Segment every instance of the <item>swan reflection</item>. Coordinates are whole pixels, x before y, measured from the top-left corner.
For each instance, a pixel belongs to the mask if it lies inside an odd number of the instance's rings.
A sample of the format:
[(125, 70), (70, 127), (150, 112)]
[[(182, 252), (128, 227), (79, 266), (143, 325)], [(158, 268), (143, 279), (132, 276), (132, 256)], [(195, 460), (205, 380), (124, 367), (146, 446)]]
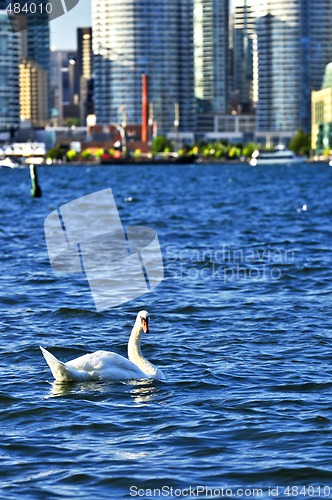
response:
[(117, 384), (113, 382), (98, 381), (94, 382), (74, 382), (66, 383), (55, 381), (50, 383), (51, 387), (46, 399), (49, 398), (61, 397), (69, 395), (76, 396), (91, 394), (106, 394), (110, 392), (114, 394), (114, 389), (117, 392), (124, 392), (128, 393), (136, 404), (143, 405), (152, 402), (157, 402), (161, 404), (165, 404), (164, 400), (166, 395), (156, 383), (156, 381), (149, 379), (136, 379), (129, 381), (124, 381)]
[(155, 385), (153, 380), (142, 380), (138, 381), (133, 381), (132, 385), (134, 386), (130, 392), (131, 397), (133, 398), (136, 404), (145, 404), (154, 400), (157, 396), (159, 391)]
[(104, 393), (108, 384), (98, 382), (94, 382), (86, 383), (88, 382), (80, 383), (66, 383), (55, 381), (51, 384), (51, 389), (47, 397), (57, 397), (69, 395), (85, 394), (90, 392), (99, 393)]

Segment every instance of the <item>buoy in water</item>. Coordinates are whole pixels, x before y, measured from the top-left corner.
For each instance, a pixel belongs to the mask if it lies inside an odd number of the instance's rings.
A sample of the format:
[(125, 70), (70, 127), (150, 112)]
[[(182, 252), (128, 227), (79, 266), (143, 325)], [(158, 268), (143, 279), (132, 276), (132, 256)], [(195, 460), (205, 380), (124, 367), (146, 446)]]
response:
[(40, 197), (42, 196), (42, 192), (38, 182), (38, 177), (37, 173), (36, 166), (32, 164), (31, 163), (29, 167), (30, 171), (31, 183), (32, 184), (31, 189), (31, 193), (32, 197)]

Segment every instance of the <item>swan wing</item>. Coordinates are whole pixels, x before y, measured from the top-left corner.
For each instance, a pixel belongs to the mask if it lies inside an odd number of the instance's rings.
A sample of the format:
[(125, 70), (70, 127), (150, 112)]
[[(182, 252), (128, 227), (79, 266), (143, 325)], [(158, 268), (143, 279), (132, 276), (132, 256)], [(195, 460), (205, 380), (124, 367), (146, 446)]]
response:
[(44, 348), (40, 346), (43, 355), (50, 369), (55, 380), (62, 382), (75, 381), (81, 381), (88, 380), (88, 374), (84, 373), (85, 372), (80, 372), (71, 367), (69, 367), (64, 363), (58, 360), (57, 358)]
[(69, 369), (73, 369), (82, 372), (89, 373), (91, 378), (107, 380), (123, 380), (137, 378), (146, 378), (146, 376), (133, 362), (122, 356), (113, 352), (100, 350), (93, 353), (86, 354), (66, 363), (66, 365)]

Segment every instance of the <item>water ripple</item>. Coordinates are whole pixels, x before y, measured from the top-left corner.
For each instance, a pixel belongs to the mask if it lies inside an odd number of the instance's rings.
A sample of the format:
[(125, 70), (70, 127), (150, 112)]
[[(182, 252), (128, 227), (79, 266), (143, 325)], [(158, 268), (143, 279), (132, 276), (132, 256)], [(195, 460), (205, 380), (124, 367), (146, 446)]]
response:
[[(26, 170), (0, 171), (1, 217), (0, 239), (4, 250), (0, 260), (1, 274), (0, 421), (4, 436), (0, 444), (2, 494), (7, 500), (128, 498), (131, 484), (143, 489), (186, 488), (200, 484), (215, 488), (262, 487), (262, 498), (270, 498), (267, 487), (314, 486), (316, 495), (319, 487), (330, 486), (331, 470), (332, 390), (330, 306), (331, 231), (330, 227), (332, 191), (330, 172), (325, 166), (290, 168), (253, 169), (245, 165), (199, 165), (186, 168), (141, 166), (129, 167), (57, 167), (39, 169), (44, 198), (30, 199), (30, 181)], [(162, 248), (167, 277), (154, 292), (121, 307), (97, 314), (85, 279), (56, 275), (49, 265), (43, 233), (45, 217), (60, 204), (107, 186), (112, 187), (122, 219), (129, 225), (140, 224), (156, 228)], [(126, 344), (136, 310), (148, 307), (151, 313), (151, 334), (144, 338), (143, 352), (166, 373), (167, 382), (141, 381), (55, 384), (38, 346), (45, 345), (64, 361), (101, 348), (126, 355)], [(296, 211), (306, 203), (307, 211)]]

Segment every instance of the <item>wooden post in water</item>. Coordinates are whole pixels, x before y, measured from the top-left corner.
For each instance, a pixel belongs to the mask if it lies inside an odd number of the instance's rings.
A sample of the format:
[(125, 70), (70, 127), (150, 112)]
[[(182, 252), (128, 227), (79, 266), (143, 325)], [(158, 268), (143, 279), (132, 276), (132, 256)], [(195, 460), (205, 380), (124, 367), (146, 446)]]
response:
[(30, 164), (29, 168), (30, 172), (31, 182), (31, 195), (32, 197), (36, 197), (38, 198), (42, 196), (42, 192), (38, 182), (38, 177), (37, 173), (36, 166), (32, 164)]

